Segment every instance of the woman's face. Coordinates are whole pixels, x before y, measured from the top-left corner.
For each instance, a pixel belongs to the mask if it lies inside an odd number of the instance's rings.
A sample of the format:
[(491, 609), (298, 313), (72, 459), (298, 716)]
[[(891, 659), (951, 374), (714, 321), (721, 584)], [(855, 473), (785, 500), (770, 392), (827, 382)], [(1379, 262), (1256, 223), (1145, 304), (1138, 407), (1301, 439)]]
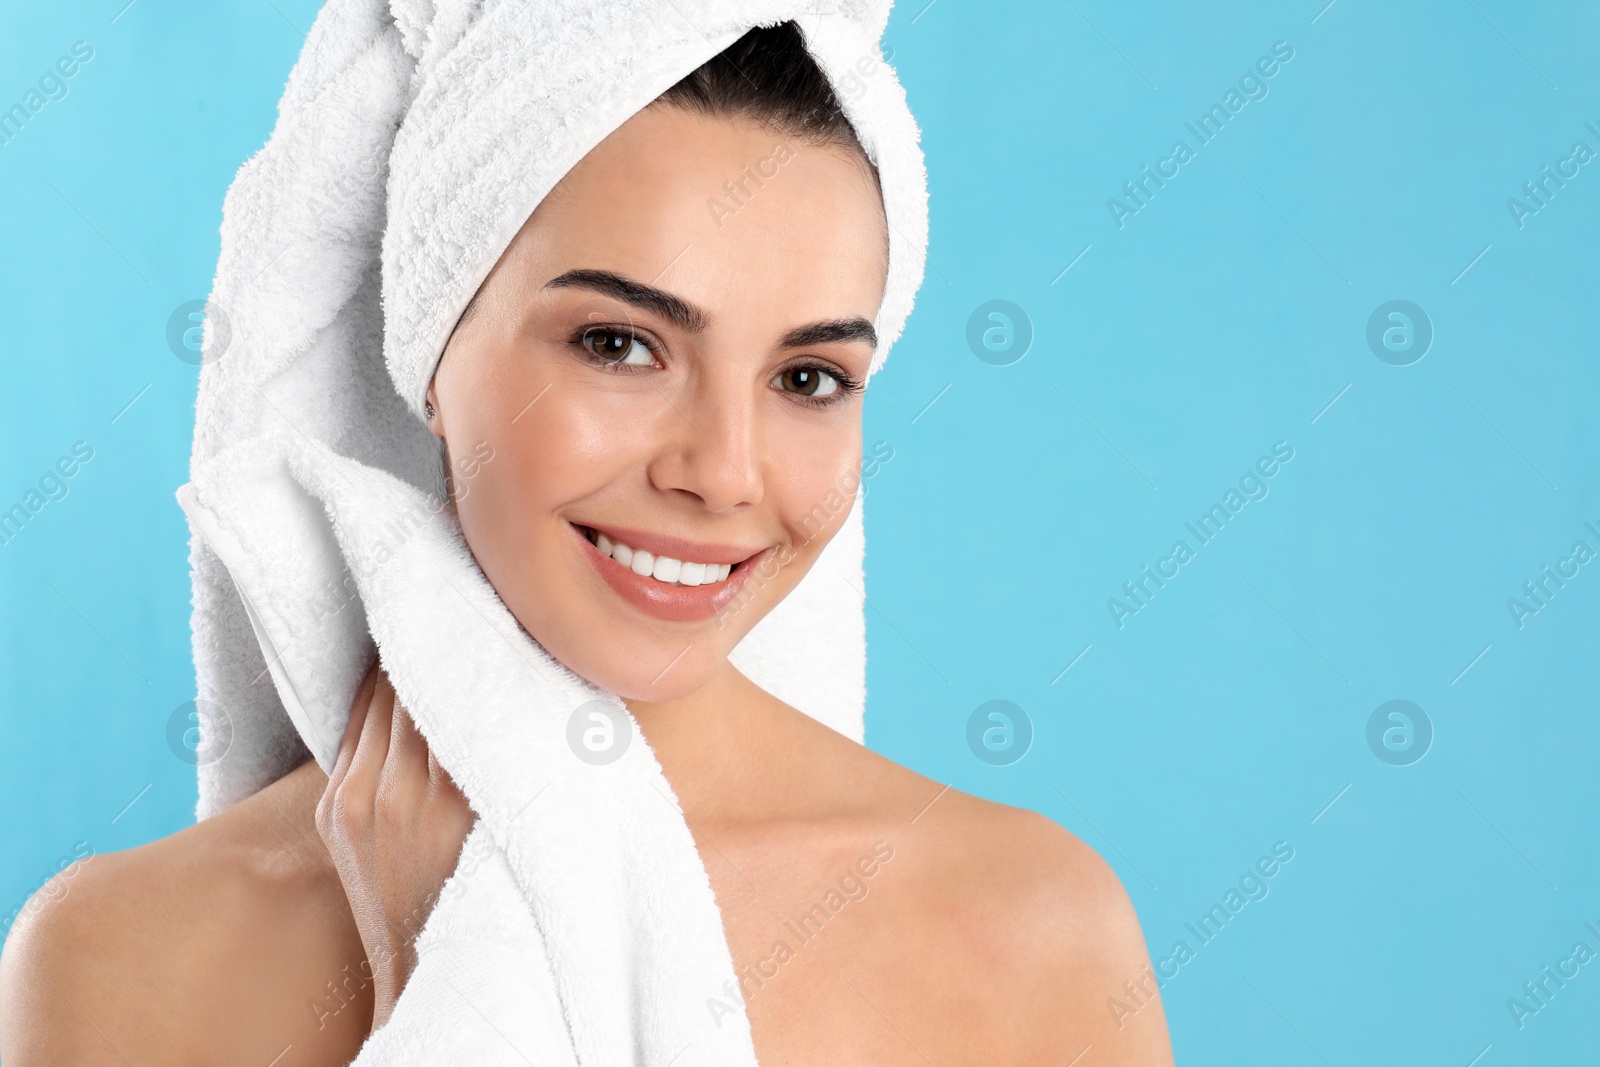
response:
[(860, 159), (737, 119), (711, 118), (654, 105), (635, 115), (589, 153), (535, 210), (480, 289), (476, 305), (457, 327), (430, 386), (434, 431), (447, 442), (458, 512), (467, 542), (496, 591), (528, 632), (572, 670), (626, 699), (658, 702), (702, 687), (746, 633), (796, 586), (848, 515), (859, 479), (861, 402), (887, 270), (887, 233), (878, 189)]

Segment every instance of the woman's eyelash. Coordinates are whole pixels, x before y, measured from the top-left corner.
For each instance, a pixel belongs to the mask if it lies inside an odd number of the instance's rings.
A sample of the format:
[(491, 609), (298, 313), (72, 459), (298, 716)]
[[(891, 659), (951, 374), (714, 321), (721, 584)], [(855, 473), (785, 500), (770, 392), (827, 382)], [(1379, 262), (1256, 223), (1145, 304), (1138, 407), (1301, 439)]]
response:
[[(638, 365), (602, 358), (589, 347), (589, 338), (597, 333), (625, 338), (642, 344), (658, 360), (660, 354), (655, 344), (649, 337), (628, 328), (596, 325), (588, 325), (575, 332), (570, 341), (591, 364), (607, 370), (631, 372), (642, 368)], [(818, 371), (834, 379), (838, 386), (834, 392), (823, 397), (784, 391), (796, 400), (814, 408), (826, 408), (857, 394), (862, 390), (862, 382), (833, 365), (816, 361), (810, 361), (791, 365), (778, 370), (776, 377), (802, 370)]]

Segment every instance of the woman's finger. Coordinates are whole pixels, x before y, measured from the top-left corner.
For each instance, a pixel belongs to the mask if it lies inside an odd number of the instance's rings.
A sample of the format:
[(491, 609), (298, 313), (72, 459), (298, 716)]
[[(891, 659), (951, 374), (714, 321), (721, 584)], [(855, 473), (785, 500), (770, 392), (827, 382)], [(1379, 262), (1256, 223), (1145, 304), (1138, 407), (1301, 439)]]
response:
[(398, 696), (393, 707), (391, 734), (382, 787), (386, 798), (410, 807), (419, 804), (423, 798), (429, 782), (428, 766), (429, 752), (426, 742)]
[(413, 781), (426, 776), (426, 759), (428, 752), (426, 743), (402, 702), (395, 698), (389, 752), (389, 760), (397, 771), (404, 771), (406, 778)]
[(462, 846), (476, 816), (462, 791), (429, 750), (426, 763), (424, 786), (431, 828), (440, 849), (455, 859), (448, 870), (453, 871), (458, 864)]
[(443, 768), (430, 748), (428, 752), (428, 777), (430, 784), (436, 789), (448, 787), (454, 787), (454, 783), (447, 771)]
[(376, 657), (359, 685), (340, 744), (333, 769), (329, 773), (330, 784), (335, 786), (342, 780), (353, 759), (380, 671)]
[(394, 692), (384, 673), (380, 670), (362, 728), (354, 757), (340, 786), (340, 793), (349, 801), (359, 800), (363, 808), (370, 808), (378, 789), (387, 755), (392, 725)]

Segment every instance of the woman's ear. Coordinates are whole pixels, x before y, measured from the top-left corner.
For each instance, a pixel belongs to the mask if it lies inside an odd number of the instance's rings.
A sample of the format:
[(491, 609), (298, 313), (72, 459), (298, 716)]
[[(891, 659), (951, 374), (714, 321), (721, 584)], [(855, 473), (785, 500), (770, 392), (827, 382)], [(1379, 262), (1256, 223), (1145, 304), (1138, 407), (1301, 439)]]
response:
[(428, 428), (437, 437), (443, 440), (444, 436), (443, 420), (439, 408), (435, 384), (431, 379), (425, 398), (424, 412)]

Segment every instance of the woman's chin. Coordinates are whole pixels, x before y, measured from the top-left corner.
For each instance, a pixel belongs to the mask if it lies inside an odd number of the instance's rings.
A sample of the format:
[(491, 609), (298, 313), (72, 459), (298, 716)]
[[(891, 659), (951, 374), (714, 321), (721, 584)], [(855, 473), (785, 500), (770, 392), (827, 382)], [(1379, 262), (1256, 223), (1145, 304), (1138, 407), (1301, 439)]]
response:
[(627, 701), (661, 703), (689, 696), (702, 688), (727, 662), (726, 652), (703, 639), (679, 643), (673, 648), (654, 642), (634, 642), (605, 639), (603, 645), (585, 647), (567, 646), (559, 649), (540, 641), (547, 651), (572, 671), (593, 684)]
[(602, 679), (586, 675), (591, 682), (631, 703), (659, 704), (689, 697), (704, 687), (714, 675), (715, 670), (707, 667), (683, 669), (681, 663), (667, 672), (666, 676), (656, 678), (621, 666), (613, 676), (601, 671)]

